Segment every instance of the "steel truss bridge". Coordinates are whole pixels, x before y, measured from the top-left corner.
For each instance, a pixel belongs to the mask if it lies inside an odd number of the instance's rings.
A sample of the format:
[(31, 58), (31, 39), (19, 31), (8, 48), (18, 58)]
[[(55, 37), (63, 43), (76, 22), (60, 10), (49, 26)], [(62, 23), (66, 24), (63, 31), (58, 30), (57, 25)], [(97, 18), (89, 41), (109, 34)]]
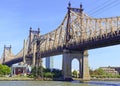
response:
[[(67, 49), (71, 51), (81, 51), (93, 49), (98, 48), (115, 45), (120, 44), (120, 16), (107, 18), (97, 18), (91, 17), (84, 12), (82, 8), (82, 5), (80, 5), (80, 8), (72, 8), (70, 4), (69, 2), (68, 11), (63, 20), (59, 26), (54, 30), (50, 32), (43, 35), (41, 35), (39, 29), (35, 31), (30, 28), (28, 40), (24, 41), (24, 46), (22, 50), (16, 55), (13, 55), (11, 50), (7, 47), (4, 47), (4, 51), (2, 57), (0, 61), (0, 64), (4, 63), (10, 66), (15, 63), (17, 63), (25, 60), (23, 57), (30, 59), (34, 56), (34, 52), (36, 52), (35, 54), (36, 56), (36, 53), (40, 53), (40, 54), (42, 58), (46, 57), (51, 56), (62, 54), (64, 49)], [(36, 39), (37, 40), (39, 40), (37, 42), (41, 42), (40, 43), (36, 43)]]

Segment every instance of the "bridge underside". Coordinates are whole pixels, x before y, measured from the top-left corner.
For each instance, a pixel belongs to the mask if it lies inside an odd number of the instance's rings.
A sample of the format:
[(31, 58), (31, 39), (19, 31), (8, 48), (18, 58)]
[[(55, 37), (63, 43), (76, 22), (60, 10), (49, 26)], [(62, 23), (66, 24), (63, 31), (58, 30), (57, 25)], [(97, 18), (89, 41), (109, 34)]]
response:
[[(114, 33), (109, 33), (105, 35), (94, 37), (90, 39), (86, 40), (85, 40), (80, 41), (80, 39), (78, 43), (75, 42), (68, 45), (68, 50), (81, 51), (88, 50), (92, 49), (105, 47), (109, 46), (116, 45), (120, 44), (120, 30)], [(42, 57), (46, 57), (56, 55), (62, 54), (63, 52), (64, 47), (59, 46), (56, 48), (51, 49), (53, 50), (49, 50), (45, 52), (42, 52)]]
[(23, 57), (20, 58), (14, 59), (13, 59), (10, 61), (4, 63), (4, 64), (10, 66), (8, 67), (12, 66), (12, 65), (23, 61)]
[(79, 41), (79, 43), (75, 43), (68, 45), (68, 49), (73, 50), (81, 51), (88, 50), (92, 49), (105, 47), (109, 46), (116, 45), (120, 44), (120, 31), (118, 32), (113, 33), (109, 33), (106, 35), (98, 36), (87, 40)]
[[(120, 44), (120, 31), (113, 33), (109, 33), (106, 35), (99, 36), (86, 40), (79, 41), (78, 43), (73, 43), (68, 45), (68, 50), (77, 51), (81, 51), (93, 49), (98, 48), (105, 47), (109, 46), (116, 45)], [(59, 47), (55, 48), (52, 49), (41, 53), (42, 58), (50, 56), (59, 55), (63, 53), (63, 51), (64, 47), (58, 46)], [(7, 65), (11, 66), (11, 65), (16, 63), (21, 62), (23, 61), (23, 57), (21, 57), (19, 58), (10, 60), (10, 61), (4, 63)]]

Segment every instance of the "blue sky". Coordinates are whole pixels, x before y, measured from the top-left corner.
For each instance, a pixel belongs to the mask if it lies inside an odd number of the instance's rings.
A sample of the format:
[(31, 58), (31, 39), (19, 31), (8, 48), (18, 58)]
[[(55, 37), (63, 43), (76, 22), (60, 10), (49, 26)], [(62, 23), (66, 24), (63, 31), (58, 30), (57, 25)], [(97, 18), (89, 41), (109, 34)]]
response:
[[(73, 8), (74, 7), (78, 7), (78, 9), (81, 2), (83, 5), (84, 11), (89, 15), (93, 17), (105, 17), (120, 16), (120, 10), (119, 12), (120, 6), (120, 1), (118, 0), (0, 0), (0, 57), (2, 54), (4, 45), (5, 45), (9, 46), (11, 43), (12, 47), (13, 53), (16, 54), (22, 49), (23, 45), (23, 40), (27, 38), (29, 33), (29, 28), (32, 27), (33, 29), (37, 29), (38, 27), (41, 29), (41, 33), (44, 34), (57, 28), (61, 23), (67, 11), (68, 2), (70, 1)], [(90, 68), (94, 69), (99, 67), (102, 66), (120, 66), (120, 45), (115, 46), (109, 47), (96, 49), (92, 50), (89, 50), (89, 64)], [(55, 56), (54, 61), (54, 67), (57, 68), (61, 68), (62, 64), (61, 66), (62, 59), (61, 56)], [(74, 68), (76, 69), (77, 62), (73, 62), (74, 64)], [(103, 5), (104, 7), (101, 6)]]

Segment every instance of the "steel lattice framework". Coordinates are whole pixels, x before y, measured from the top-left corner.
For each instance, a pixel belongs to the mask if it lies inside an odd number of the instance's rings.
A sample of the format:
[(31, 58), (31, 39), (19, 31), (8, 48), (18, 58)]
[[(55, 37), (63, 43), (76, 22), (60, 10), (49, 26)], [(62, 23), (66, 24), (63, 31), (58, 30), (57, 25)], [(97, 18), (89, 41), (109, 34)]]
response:
[[(82, 11), (81, 7), (80, 9), (76, 8), (71, 8), (69, 5), (68, 9), (68, 13), (65, 16), (62, 22), (58, 27), (58, 28), (53, 31), (43, 35), (40, 36), (44, 39), (45, 39), (42, 43), (40, 47), (40, 52), (42, 57), (44, 57), (56, 55), (61, 54), (63, 53), (63, 49), (65, 48), (69, 49), (70, 50), (79, 50), (79, 51), (92, 49), (102, 47), (108, 46), (115, 45), (120, 43), (120, 16), (107, 18), (94, 18), (87, 15), (86, 13), (82, 12)], [(34, 50), (33, 45), (34, 47), (34, 41), (36, 38), (37, 33), (38, 35), (38, 31), (32, 31), (31, 29), (31, 34), (29, 35), (28, 40), (26, 44), (27, 45), (26, 50), (27, 51), (32, 54)], [(13, 58), (7, 62), (22, 58), (23, 54), (23, 50), (22, 48), (21, 52), (16, 55), (14, 60)], [(50, 39), (54, 40), (55, 41), (50, 41)], [(66, 47), (66, 43), (67, 43), (67, 47)], [(66, 30), (67, 28), (67, 32)], [(68, 36), (68, 40), (67, 38)]]

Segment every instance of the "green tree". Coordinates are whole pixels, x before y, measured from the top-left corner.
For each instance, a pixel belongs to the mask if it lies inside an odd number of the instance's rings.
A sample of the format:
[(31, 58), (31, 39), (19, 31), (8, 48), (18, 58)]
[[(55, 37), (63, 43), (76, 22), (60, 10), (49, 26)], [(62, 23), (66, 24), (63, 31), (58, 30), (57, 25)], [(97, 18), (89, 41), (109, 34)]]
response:
[(4, 65), (0, 64), (0, 75), (7, 75), (11, 73), (11, 68), (6, 65)]
[(104, 70), (100, 68), (99, 68), (95, 70), (94, 73), (96, 75), (105, 75), (106, 74)]
[(43, 75), (47, 78), (53, 78), (53, 74), (50, 72), (48, 72)]
[(31, 74), (34, 78), (35, 77), (43, 76), (43, 73), (45, 69), (42, 67), (36, 67), (36, 66), (32, 68)]
[(105, 78), (107, 76), (105, 71), (103, 69), (99, 68), (95, 70), (93, 71), (94, 70), (90, 70), (90, 76), (92, 77), (101, 78)]
[(94, 74), (94, 70), (90, 69), (89, 71), (90, 75), (93, 75)]
[(54, 79), (55, 78), (63, 77), (62, 76), (62, 70), (53, 69), (52, 71)]
[(31, 75), (29, 75), (35, 77), (36, 75), (36, 71), (37, 73), (36, 68), (37, 67), (33, 67), (31, 73)]
[(75, 69), (72, 73), (73, 77), (77, 78), (77, 74), (78, 74), (76, 70)]
[[(49, 69), (42, 68), (42, 72), (44, 73), (42, 73), (44, 77), (49, 78), (58, 78), (62, 77), (62, 70), (53, 69), (52, 71)], [(30, 77), (31, 76), (36, 77), (36, 73), (38, 73), (39, 75), (37, 76), (40, 76), (40, 74), (39, 71), (40, 73), (39, 68), (33, 67), (31, 73)]]
[(51, 72), (51, 70), (47, 68), (45, 69), (44, 67), (43, 71), (44, 73), (49, 72)]

